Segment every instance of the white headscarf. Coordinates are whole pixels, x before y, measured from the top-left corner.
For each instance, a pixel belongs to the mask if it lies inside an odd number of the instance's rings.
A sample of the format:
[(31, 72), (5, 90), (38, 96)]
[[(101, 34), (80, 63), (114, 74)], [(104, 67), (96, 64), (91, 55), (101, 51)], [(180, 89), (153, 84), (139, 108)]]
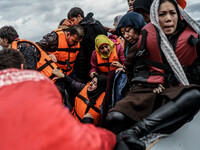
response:
[[(166, 36), (162, 30), (159, 23), (159, 19), (158, 12), (160, 0), (154, 0), (151, 6), (150, 15), (150, 19), (152, 24), (156, 26), (159, 32), (159, 33), (161, 40), (161, 47), (162, 51), (164, 54), (175, 75), (181, 84), (185, 85), (189, 85), (189, 83), (181, 65), (173, 50), (173, 48), (169, 41), (168, 40)], [(187, 14), (183, 9), (178, 6), (180, 13), (180, 14), (187, 23), (199, 34), (200, 34), (200, 25)]]

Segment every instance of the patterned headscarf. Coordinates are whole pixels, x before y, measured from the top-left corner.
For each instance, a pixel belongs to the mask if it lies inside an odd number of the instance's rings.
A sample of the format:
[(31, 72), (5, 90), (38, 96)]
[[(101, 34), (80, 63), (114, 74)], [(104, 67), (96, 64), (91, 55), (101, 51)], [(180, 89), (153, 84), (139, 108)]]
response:
[[(162, 30), (159, 23), (159, 19), (158, 12), (159, 8), (160, 0), (154, 0), (151, 6), (150, 17), (151, 23), (156, 26), (159, 32), (159, 33), (161, 40), (161, 47), (162, 51), (164, 54), (174, 73), (177, 78), (181, 84), (185, 85), (189, 85), (189, 83), (181, 65), (173, 50), (173, 48), (169, 41), (168, 40), (166, 36)], [(200, 25), (187, 14), (183, 9), (178, 6), (180, 13), (180, 14), (185, 21), (199, 34), (200, 34)], [(170, 0), (168, 1), (172, 1), (174, 0)]]
[[(95, 48), (97, 52), (101, 55), (101, 58), (109, 58), (111, 53), (112, 53), (114, 47), (114, 43), (108, 38), (104, 35), (98, 35), (95, 39)], [(106, 44), (110, 46), (110, 51), (108, 55), (106, 55), (102, 54), (99, 50), (99, 48), (102, 44), (103, 45)]]

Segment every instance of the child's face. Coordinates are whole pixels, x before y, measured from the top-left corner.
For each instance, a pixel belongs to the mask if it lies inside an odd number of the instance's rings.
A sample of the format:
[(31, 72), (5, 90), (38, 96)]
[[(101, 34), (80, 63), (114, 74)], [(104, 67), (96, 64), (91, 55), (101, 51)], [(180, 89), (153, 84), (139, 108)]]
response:
[(137, 43), (137, 41), (139, 38), (139, 34), (138, 33), (133, 27), (127, 26), (128, 27), (123, 27), (120, 29), (122, 34), (126, 41), (127, 40), (129, 43), (134, 44), (136, 41)]
[(110, 51), (110, 45), (106, 44), (104, 44), (99, 47), (99, 51), (104, 55), (108, 55)]

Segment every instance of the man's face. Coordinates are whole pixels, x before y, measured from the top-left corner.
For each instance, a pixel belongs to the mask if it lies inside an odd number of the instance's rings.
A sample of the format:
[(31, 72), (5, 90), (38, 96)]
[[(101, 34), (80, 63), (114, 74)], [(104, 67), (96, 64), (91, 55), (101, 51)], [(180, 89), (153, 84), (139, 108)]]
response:
[(7, 39), (4, 39), (0, 38), (0, 46), (3, 48), (9, 48), (7, 47), (11, 44), (9, 44)]
[(72, 35), (68, 32), (67, 31), (66, 40), (67, 42), (69, 47), (75, 46), (79, 45), (77, 44), (80, 43), (82, 39), (78, 38), (78, 36), (76, 35)]
[(72, 25), (78, 25), (80, 21), (79, 21), (78, 17), (74, 17), (70, 19)]

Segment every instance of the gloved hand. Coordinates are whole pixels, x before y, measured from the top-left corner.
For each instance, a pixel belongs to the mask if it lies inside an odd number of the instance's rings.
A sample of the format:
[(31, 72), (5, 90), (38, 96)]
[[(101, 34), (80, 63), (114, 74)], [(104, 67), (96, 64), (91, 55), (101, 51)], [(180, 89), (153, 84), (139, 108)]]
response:
[(121, 138), (128, 146), (130, 150), (145, 150), (146, 148), (145, 143), (144, 143), (140, 140), (139, 139), (136, 134), (136, 132), (134, 132), (134, 129), (128, 129), (119, 133), (119, 138)]

